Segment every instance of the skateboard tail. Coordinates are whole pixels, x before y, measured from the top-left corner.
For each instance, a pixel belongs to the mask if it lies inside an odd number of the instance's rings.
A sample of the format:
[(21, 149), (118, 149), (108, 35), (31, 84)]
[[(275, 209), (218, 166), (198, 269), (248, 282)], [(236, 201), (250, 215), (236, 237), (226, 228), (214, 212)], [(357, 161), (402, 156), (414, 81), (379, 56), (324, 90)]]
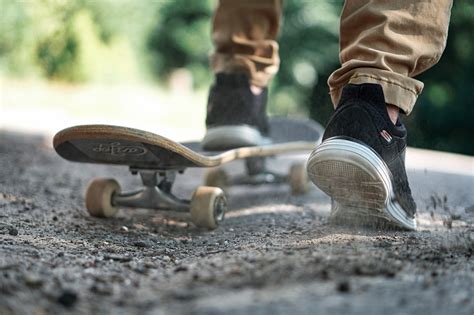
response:
[(76, 162), (110, 164), (126, 165), (131, 167), (149, 169), (181, 169), (203, 163), (206, 157), (197, 155), (191, 150), (180, 144), (161, 136), (135, 129), (104, 125), (85, 125), (73, 127), (63, 130), (56, 135), (53, 140), (53, 145), (57, 153), (62, 157), (68, 160)]

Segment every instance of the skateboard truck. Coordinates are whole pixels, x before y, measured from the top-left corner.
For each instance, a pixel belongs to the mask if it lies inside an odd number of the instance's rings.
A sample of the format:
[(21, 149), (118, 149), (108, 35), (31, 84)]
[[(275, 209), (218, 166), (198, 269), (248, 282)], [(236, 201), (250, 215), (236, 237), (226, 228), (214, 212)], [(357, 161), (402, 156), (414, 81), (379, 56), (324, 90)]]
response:
[(266, 159), (269, 157), (253, 157), (245, 159), (246, 174), (242, 175), (232, 176), (228, 175), (226, 171), (222, 168), (215, 168), (207, 172), (205, 180), (205, 185), (208, 186), (219, 187), (225, 190), (227, 188), (231, 186), (242, 185), (280, 184), (289, 183), (292, 195), (300, 195), (306, 193), (309, 188), (305, 163), (296, 163), (292, 164), (287, 174), (282, 174), (271, 171), (266, 167)]
[(199, 186), (193, 194), (191, 200), (182, 199), (177, 197), (171, 192), (177, 173), (182, 174), (185, 169), (162, 170), (156, 169), (146, 169), (130, 167), (130, 172), (135, 175), (139, 174), (144, 187), (137, 190), (122, 192), (119, 183), (113, 178), (96, 178), (92, 180), (87, 189), (85, 198), (87, 211), (93, 216), (100, 217), (111, 217), (117, 212), (119, 207), (140, 208), (181, 212), (190, 212), (192, 221), (196, 226), (214, 229), (223, 219), (228, 206), (223, 190), (227, 187), (233, 185), (249, 185), (289, 183), (293, 194), (301, 194), (306, 192), (308, 183), (304, 164), (298, 163), (292, 165), (287, 176), (269, 171), (266, 166), (266, 159), (262, 157), (245, 159), (247, 174), (230, 178), (222, 168), (212, 169), (206, 176), (206, 186)]
[(134, 191), (116, 194), (112, 196), (112, 204), (119, 207), (145, 208), (161, 210), (172, 210), (181, 212), (188, 211), (190, 206), (190, 201), (178, 198), (171, 193), (171, 189), (176, 176), (176, 171), (167, 171), (159, 172), (155, 170), (138, 170), (131, 168), (131, 173), (137, 173), (140, 175), (144, 188)]
[(246, 158), (245, 163), (247, 174), (243, 175), (236, 176), (229, 179), (229, 186), (238, 185), (249, 185), (272, 184), (282, 184), (288, 182), (288, 176), (276, 173), (271, 171), (267, 169), (266, 164), (266, 157), (256, 157), (252, 158)]
[(150, 170), (130, 168), (132, 174), (140, 174), (144, 188), (128, 192), (121, 192), (120, 186), (115, 179), (105, 178), (97, 178), (91, 181), (86, 192), (86, 207), (88, 211), (92, 216), (101, 217), (111, 217), (116, 213), (119, 207), (142, 208), (161, 210), (168, 210), (182, 212), (190, 212), (193, 223), (200, 227), (211, 228), (216, 228), (219, 222), (223, 220), (227, 207), (227, 203), (222, 189), (215, 187), (210, 187), (202, 186), (197, 188), (192, 196), (191, 200), (186, 200), (176, 197), (171, 191), (177, 172), (181, 173), (185, 170)]

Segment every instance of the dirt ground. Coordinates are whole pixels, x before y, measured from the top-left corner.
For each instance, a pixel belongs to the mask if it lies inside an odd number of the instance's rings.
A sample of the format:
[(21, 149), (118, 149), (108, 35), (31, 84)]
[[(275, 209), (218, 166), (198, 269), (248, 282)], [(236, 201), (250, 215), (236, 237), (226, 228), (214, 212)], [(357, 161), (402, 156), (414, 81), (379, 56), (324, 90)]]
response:
[[(473, 243), (474, 201), (472, 169), (464, 176), (425, 171), (409, 172), (419, 209), (418, 221), (419, 229), (415, 232), (388, 232), (332, 226), (327, 223), (330, 207), (328, 198), (314, 187), (306, 196), (291, 197), (287, 186), (247, 188), (238, 186), (228, 191), (230, 209), (223, 224), (217, 230), (209, 231), (194, 227), (187, 216), (158, 211), (123, 209), (112, 219), (91, 218), (86, 212), (83, 203), (83, 193), (88, 181), (95, 176), (116, 177), (125, 189), (139, 185), (138, 177), (129, 175), (127, 168), (71, 163), (61, 159), (50, 147), (51, 138), (1, 131), (0, 136), (0, 314), (221, 314), (470, 314), (474, 314), (474, 284)], [(202, 179), (203, 170), (190, 169), (178, 179), (174, 189), (179, 196), (189, 196)], [(294, 159), (305, 159), (300, 155), (272, 160), (272, 167), (284, 171)], [(229, 166), (230, 172), (239, 172), (243, 166), (237, 163)]]

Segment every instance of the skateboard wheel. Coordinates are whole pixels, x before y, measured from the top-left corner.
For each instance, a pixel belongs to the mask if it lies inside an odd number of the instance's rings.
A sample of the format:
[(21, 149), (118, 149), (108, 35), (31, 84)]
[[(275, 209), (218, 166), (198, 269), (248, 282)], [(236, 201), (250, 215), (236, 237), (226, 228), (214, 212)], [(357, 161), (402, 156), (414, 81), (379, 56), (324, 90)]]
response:
[(222, 189), (226, 189), (228, 185), (228, 176), (224, 169), (220, 168), (216, 168), (214, 169), (210, 169), (207, 173), (205, 179), (205, 186), (218, 187)]
[(309, 189), (309, 183), (305, 163), (296, 163), (290, 166), (288, 180), (289, 178), (289, 183), (291, 190), (292, 195), (301, 195), (306, 193)]
[(222, 189), (215, 187), (201, 186), (195, 190), (191, 200), (190, 209), (192, 222), (197, 226), (211, 229), (215, 229), (224, 218), (225, 212), (227, 209), (227, 201), (223, 192)]
[(114, 194), (120, 193), (121, 189), (120, 186), (116, 180), (108, 178), (94, 178), (90, 183), (87, 189), (85, 197), (86, 207), (90, 215), (96, 217), (111, 217), (117, 212), (118, 208), (113, 205), (112, 200)]

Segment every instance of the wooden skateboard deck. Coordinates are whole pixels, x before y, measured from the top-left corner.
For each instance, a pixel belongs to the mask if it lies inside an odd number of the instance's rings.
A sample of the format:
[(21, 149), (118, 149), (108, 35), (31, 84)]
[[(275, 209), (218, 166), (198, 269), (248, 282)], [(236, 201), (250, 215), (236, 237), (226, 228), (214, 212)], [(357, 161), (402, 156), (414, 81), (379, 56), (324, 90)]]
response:
[(70, 127), (59, 132), (54, 136), (53, 145), (59, 155), (68, 160), (78, 162), (126, 165), (136, 169), (179, 170), (189, 167), (214, 167), (234, 160), (255, 157), (262, 157), (298, 151), (313, 150), (322, 137), (323, 128), (315, 122), (307, 119), (271, 118), (270, 125), (272, 144), (260, 146), (238, 148), (220, 152), (207, 152), (202, 150), (198, 142), (179, 143), (159, 135), (137, 129), (105, 125), (86, 125)]
[[(179, 143), (159, 135), (136, 129), (105, 125), (89, 125), (77, 126), (65, 129), (55, 135), (53, 142), (56, 152), (65, 159), (76, 162), (114, 164), (130, 166), (132, 174), (139, 173), (142, 180), (143, 188), (134, 191), (122, 192), (118, 182), (111, 178), (97, 178), (91, 181), (87, 189), (85, 197), (86, 208), (92, 216), (105, 217), (113, 216), (119, 207), (142, 208), (190, 212), (193, 223), (198, 226), (213, 229), (223, 220), (227, 205), (225, 195), (222, 189), (225, 185), (270, 184), (289, 183), (293, 194), (305, 193), (307, 181), (306, 169), (304, 164), (293, 165), (288, 175), (281, 175), (266, 170), (264, 157), (288, 152), (311, 150), (320, 142), (324, 130), (320, 125), (310, 120), (281, 118), (272, 118), (270, 122), (272, 144), (261, 146), (238, 148), (221, 152), (207, 152), (202, 150), (198, 142)], [(176, 174), (190, 167), (214, 167), (238, 159), (246, 159), (247, 174), (233, 179), (224, 174), (222, 168), (211, 169), (206, 176), (206, 186), (201, 186), (196, 189), (190, 200), (178, 198), (172, 192), (172, 187)]]

